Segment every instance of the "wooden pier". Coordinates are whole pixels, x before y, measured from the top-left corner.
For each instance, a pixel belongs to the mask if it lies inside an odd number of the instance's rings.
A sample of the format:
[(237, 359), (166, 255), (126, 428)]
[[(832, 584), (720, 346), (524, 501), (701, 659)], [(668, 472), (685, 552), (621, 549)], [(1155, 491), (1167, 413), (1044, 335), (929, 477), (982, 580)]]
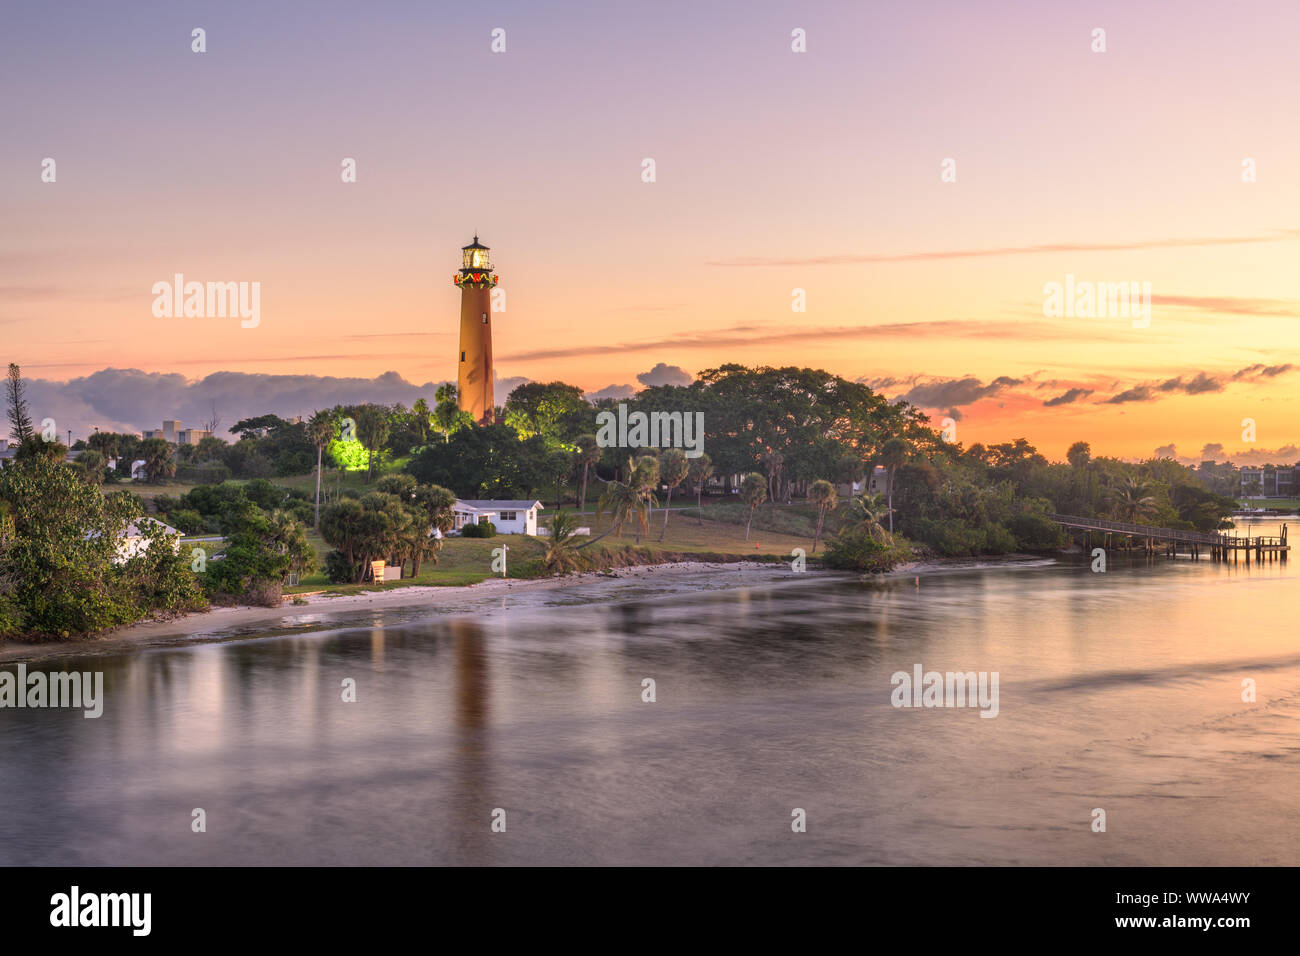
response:
[(1242, 555), (1248, 565), (1253, 557), (1259, 562), (1277, 560), (1285, 562), (1289, 551), (1287, 540), (1287, 525), (1282, 524), (1280, 536), (1259, 536), (1197, 532), (1066, 515), (1048, 514), (1049, 519), (1066, 528), (1085, 532), (1085, 547), (1091, 551), (1093, 534), (1103, 535), (1103, 542), (1113, 537), (1123, 537), (1131, 546), (1137, 542), (1146, 553), (1163, 553), (1175, 557), (1181, 549), (1195, 559), (1204, 553), (1213, 560), (1237, 562)]

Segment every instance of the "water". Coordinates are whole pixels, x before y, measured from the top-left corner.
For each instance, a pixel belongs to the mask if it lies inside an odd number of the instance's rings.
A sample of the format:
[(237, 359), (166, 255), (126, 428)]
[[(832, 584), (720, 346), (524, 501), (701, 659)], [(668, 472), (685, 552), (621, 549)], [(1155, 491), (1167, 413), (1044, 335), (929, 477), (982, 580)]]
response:
[[(0, 864), (1300, 864), (1300, 649), (1295, 636), (1296, 564), (1236, 565), (1113, 556), (1106, 574), (1092, 574), (1081, 560), (966, 569), (873, 582), (786, 572), (756, 586), (680, 594), (660, 583), (590, 582), (529, 608), (511, 596), (471, 617), (429, 616), (410, 611), (366, 612), (325, 631), (63, 658), (45, 666), (105, 671), (107, 698), (101, 719), (66, 710), (0, 710)], [(890, 675), (920, 662), (927, 670), (998, 671), (1001, 713), (985, 720), (976, 709), (893, 709)], [(807, 811), (807, 833), (791, 832), (792, 808)], [(191, 833), (192, 809), (206, 810), (207, 833)], [(1242, 702), (1242, 678), (1256, 680), (1258, 702)], [(1107, 833), (1091, 832), (1093, 808), (1106, 810)], [(356, 680), (357, 703), (341, 701), (343, 679)], [(506, 833), (491, 832), (493, 808), (506, 811)], [(655, 680), (656, 702), (641, 701), (643, 677)]]

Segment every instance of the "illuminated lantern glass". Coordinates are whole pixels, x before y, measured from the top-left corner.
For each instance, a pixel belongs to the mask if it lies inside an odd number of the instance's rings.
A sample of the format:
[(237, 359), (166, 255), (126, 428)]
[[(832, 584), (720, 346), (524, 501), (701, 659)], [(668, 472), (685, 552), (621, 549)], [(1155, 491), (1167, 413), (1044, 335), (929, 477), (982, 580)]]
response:
[(472, 245), (463, 247), (463, 269), (468, 270), (489, 271), (491, 267), (488, 247), (480, 245), (476, 236)]

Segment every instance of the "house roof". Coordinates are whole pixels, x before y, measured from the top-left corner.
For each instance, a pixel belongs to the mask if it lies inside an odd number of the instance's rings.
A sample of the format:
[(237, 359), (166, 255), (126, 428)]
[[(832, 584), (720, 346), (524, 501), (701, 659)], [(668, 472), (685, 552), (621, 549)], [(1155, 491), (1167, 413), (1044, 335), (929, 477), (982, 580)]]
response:
[(455, 507), (464, 510), (500, 512), (504, 510), (511, 511), (526, 511), (536, 508), (540, 509), (544, 507), (539, 500), (513, 500), (457, 499)]
[(124, 536), (129, 538), (142, 536), (143, 532), (140, 527), (142, 523), (147, 522), (151, 524), (160, 526), (164, 533), (181, 536), (182, 532), (157, 519), (146, 516), (130, 523), (124, 531)]

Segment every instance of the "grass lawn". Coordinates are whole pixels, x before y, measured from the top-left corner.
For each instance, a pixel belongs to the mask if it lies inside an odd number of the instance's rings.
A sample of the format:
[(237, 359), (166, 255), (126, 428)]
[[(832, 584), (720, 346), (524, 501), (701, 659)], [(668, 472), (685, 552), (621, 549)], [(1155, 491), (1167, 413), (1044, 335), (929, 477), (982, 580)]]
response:
[[(658, 541), (663, 519), (662, 509), (653, 513), (649, 532), (637, 546), (633, 526), (627, 525), (622, 536), (610, 535), (580, 552), (599, 567), (647, 564), (689, 554), (753, 559), (789, 560), (793, 548), (811, 549), (811, 536), (793, 535), (754, 528), (748, 541), (744, 537), (744, 525), (706, 518), (701, 526), (696, 516), (678, 513), (673, 508), (664, 542)], [(418, 577), (382, 583), (330, 585), (323, 571), (328, 546), (316, 533), (309, 533), (321, 570), (302, 579), (300, 585), (284, 589), (286, 594), (320, 591), (343, 595), (418, 585), (439, 586), (459, 586), (473, 584), (500, 574), (492, 571), (493, 550), (506, 544), (508, 577), (524, 579), (541, 576), (545, 540), (516, 535), (500, 535), (490, 539), (448, 537), (436, 563), (425, 562)], [(590, 513), (580, 523), (591, 528), (593, 537), (610, 528), (608, 516), (597, 521)]]
[(1250, 508), (1260, 508), (1284, 510), (1294, 510), (1300, 507), (1300, 499), (1292, 498), (1256, 498), (1251, 500), (1238, 499), (1238, 503), (1243, 509)]

